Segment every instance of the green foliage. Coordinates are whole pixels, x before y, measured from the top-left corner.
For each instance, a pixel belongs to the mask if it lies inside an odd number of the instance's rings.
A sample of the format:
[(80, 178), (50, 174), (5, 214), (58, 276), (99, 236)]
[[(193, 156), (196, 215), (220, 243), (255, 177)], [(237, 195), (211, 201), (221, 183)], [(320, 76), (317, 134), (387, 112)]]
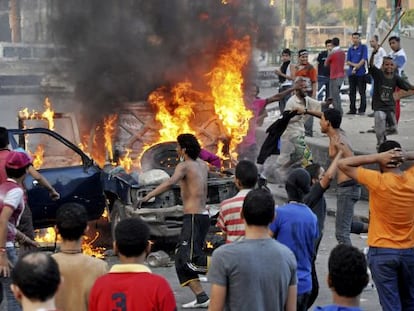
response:
[(307, 11), (307, 23), (315, 25), (322, 25), (326, 24), (328, 17), (331, 12), (335, 12), (335, 6), (332, 4), (326, 4), (328, 5), (318, 6), (314, 5), (310, 6), (309, 7)]
[[(338, 11), (339, 15), (341, 21), (345, 24), (353, 27), (357, 29), (359, 21), (359, 12), (358, 8), (346, 8), (339, 12)], [(363, 9), (362, 14), (362, 26), (365, 26), (367, 18), (367, 13)]]
[(381, 7), (382, 8), (377, 8), (376, 15), (376, 21), (377, 25), (381, 20), (388, 21), (389, 19), (389, 15), (387, 14), (387, 10), (385, 8)]
[(401, 21), (401, 23), (403, 27), (408, 26), (413, 26), (414, 24), (414, 9), (413, 9), (406, 11), (406, 12), (402, 18)]

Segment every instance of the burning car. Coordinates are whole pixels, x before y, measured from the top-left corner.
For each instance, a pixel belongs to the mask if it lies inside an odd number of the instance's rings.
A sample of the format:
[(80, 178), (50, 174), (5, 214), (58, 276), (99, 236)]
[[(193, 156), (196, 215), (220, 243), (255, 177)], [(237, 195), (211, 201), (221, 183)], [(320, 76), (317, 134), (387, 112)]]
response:
[[(62, 196), (57, 202), (50, 199), (47, 190), (41, 187), (28, 175), (25, 181), (28, 197), (28, 202), (33, 214), (33, 221), (35, 228), (43, 228), (55, 225), (56, 210), (64, 203), (75, 202), (81, 204), (86, 208), (90, 220), (99, 219), (105, 209), (109, 212), (113, 230), (118, 222), (127, 217), (141, 217), (149, 224), (153, 238), (177, 237), (181, 229), (183, 213), (179, 187), (174, 187), (153, 200), (140, 206), (139, 199), (144, 196), (158, 185), (157, 180), (153, 179), (141, 184), (129, 174), (122, 169), (108, 164), (101, 169), (85, 152), (67, 139), (56, 132), (45, 128), (34, 128), (30, 129), (9, 129), (10, 144), (13, 149), (21, 147), (27, 150), (43, 150), (41, 159), (35, 153), (34, 158), (35, 167), (40, 164), (35, 161), (42, 161), (39, 171), (53, 186)], [(147, 169), (161, 169), (168, 174), (178, 162), (174, 143), (166, 143), (149, 149), (143, 157), (144, 165)], [(216, 214), (218, 205), (223, 200), (235, 194), (236, 190), (232, 177), (223, 177), (216, 175), (208, 179), (208, 203), (212, 210), (212, 214)]]

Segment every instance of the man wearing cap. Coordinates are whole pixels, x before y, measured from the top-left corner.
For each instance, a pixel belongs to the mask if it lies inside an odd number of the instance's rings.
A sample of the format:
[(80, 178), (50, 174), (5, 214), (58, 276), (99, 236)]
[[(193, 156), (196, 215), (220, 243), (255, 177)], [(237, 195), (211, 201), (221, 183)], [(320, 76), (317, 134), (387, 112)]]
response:
[[(298, 53), (298, 59), (299, 63), (295, 67), (295, 77), (302, 77), (306, 84), (306, 95), (313, 98), (316, 98), (317, 88), (317, 72), (315, 67), (309, 63), (308, 58), (309, 52), (305, 49), (301, 49)], [(313, 136), (313, 118), (308, 118), (305, 124), (305, 135), (311, 137)]]
[(0, 271), (1, 281), (6, 295), (8, 310), (21, 310), (20, 307), (10, 289), (10, 266), (14, 266), (17, 260), (17, 255), (14, 247), (17, 231), (16, 227), (18, 225), (25, 206), (24, 199), (23, 181), (27, 172), (28, 167), (31, 165), (31, 160), (26, 153), (10, 151), (5, 159), (5, 167), (7, 178), (0, 186)]
[[(5, 160), (9, 153), (11, 152), (8, 147), (9, 143), (8, 131), (5, 127), (0, 127), (0, 184), (6, 181), (7, 177), (5, 169)], [(24, 212), (21, 218), (20, 224), (18, 229), (30, 238), (23, 241), (19, 241), (23, 247), (30, 247), (32, 243), (31, 242), (34, 238), (34, 230), (32, 220), (32, 214), (29, 206), (24, 211)], [(50, 196), (54, 201), (60, 198), (59, 194), (50, 184), (32, 165), (29, 165), (27, 172), (30, 175), (42, 186), (48, 190)], [(25, 152), (23, 149), (19, 148), (17, 149), (21, 149), (21, 152)]]

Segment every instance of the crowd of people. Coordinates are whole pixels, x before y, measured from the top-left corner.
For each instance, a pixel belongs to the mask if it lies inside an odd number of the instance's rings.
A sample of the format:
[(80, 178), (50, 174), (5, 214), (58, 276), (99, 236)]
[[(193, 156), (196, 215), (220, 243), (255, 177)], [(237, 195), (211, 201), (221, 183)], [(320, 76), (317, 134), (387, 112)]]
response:
[[(255, 86), (251, 91), (253, 116), (233, 177), (239, 193), (221, 203), (216, 226), (222, 230), (226, 244), (218, 247), (210, 257), (204, 251), (205, 239), (211, 225), (207, 204), (208, 164), (200, 158), (202, 149), (195, 135), (183, 133), (177, 137), (177, 151), (180, 161), (172, 175), (141, 199), (145, 203), (179, 183), (183, 205), (183, 222), (174, 257), (177, 276), (181, 286), (189, 286), (195, 300), (182, 305), (182, 309), (205, 308), (212, 310), (310, 310), (318, 297), (319, 282), (315, 264), (324, 229), (326, 210), (325, 192), (335, 179), (337, 198), (335, 232), (338, 245), (331, 250), (328, 265), (327, 283), (332, 292), (332, 305), (314, 307), (314, 310), (360, 311), (360, 295), (369, 282), (368, 267), (374, 281), (383, 311), (414, 310), (414, 186), (414, 167), (402, 170), (402, 164), (414, 159), (414, 152), (406, 152), (398, 142), (386, 139), (397, 128), (396, 103), (392, 94), (398, 89), (409, 90), (414, 89), (404, 75), (402, 68), (406, 59), (398, 37), (389, 38), (392, 54), (385, 56), (376, 36), (370, 42), (372, 51), (368, 62), (368, 49), (361, 41), (359, 33), (353, 33), (351, 46), (346, 53), (340, 48), (339, 38), (332, 38), (325, 42), (326, 49), (318, 55), (318, 70), (309, 63), (307, 49), (298, 50), (298, 64), (291, 64), (292, 52), (288, 49), (282, 50), (282, 66), (276, 71), (281, 83), (279, 93), (265, 99), (258, 98), (259, 89)], [(36, 249), (31, 230), (18, 230), (27, 206), (23, 182), (26, 174), (30, 174), (49, 190), (51, 198), (59, 200), (59, 194), (33, 167), (31, 158), (25, 152), (9, 150), (7, 130), (0, 127), (0, 269), (3, 300), (9, 310), (178, 310), (172, 287), (165, 278), (152, 272), (145, 264), (151, 245), (149, 228), (142, 219), (131, 218), (120, 221), (114, 231), (113, 249), (120, 262), (110, 268), (105, 261), (82, 254), (82, 237), (89, 228), (86, 210), (78, 204), (63, 204), (56, 213), (56, 231), (62, 239), (59, 251), (51, 255), (36, 251), (16, 252), (15, 240)], [(348, 78), (350, 106), (347, 114), (366, 114), (366, 83), (373, 83), (372, 107), (374, 112), (378, 154), (355, 156), (349, 139), (341, 127), (343, 114), (340, 90), (346, 74)], [(350, 237), (353, 226), (354, 205), (360, 198), (362, 184), (369, 192), (368, 256), (352, 245)], [(263, 165), (271, 153), (279, 154), (273, 168), (286, 188), (287, 203), (276, 207), (273, 196), (260, 180), (265, 180)], [(314, 118), (319, 118), (320, 130), (329, 140), (327, 153), (332, 162), (326, 170), (312, 158), (304, 136), (312, 136)], [(272, 125), (267, 139), (258, 153), (254, 134), (267, 105), (278, 100), (281, 118)], [(206, 291), (200, 281), (199, 274), (206, 274), (211, 286), (210, 292)], [(318, 90), (326, 90), (326, 99), (318, 98)], [(356, 107), (356, 90), (360, 93), (360, 106)], [(377, 163), (379, 170), (363, 167)]]

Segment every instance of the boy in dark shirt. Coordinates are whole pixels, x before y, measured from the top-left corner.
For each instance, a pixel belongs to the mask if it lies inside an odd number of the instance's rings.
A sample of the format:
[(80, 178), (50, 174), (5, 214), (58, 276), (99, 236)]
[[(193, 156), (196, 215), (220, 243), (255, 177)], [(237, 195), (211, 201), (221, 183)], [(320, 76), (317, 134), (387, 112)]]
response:
[(375, 120), (374, 127), (377, 139), (377, 147), (386, 140), (386, 123), (390, 124), (388, 134), (393, 134), (397, 133), (396, 127), (395, 108), (395, 102), (393, 96), (396, 87), (405, 90), (410, 90), (414, 89), (412, 85), (398, 75), (395, 70), (396, 68), (393, 59), (387, 56), (383, 58), (383, 64), (381, 69), (376, 68), (374, 65), (374, 57), (378, 50), (376, 48), (372, 53), (369, 64), (369, 72), (372, 76), (374, 81), (374, 90), (372, 100), (372, 104), (374, 112), (374, 116)]

